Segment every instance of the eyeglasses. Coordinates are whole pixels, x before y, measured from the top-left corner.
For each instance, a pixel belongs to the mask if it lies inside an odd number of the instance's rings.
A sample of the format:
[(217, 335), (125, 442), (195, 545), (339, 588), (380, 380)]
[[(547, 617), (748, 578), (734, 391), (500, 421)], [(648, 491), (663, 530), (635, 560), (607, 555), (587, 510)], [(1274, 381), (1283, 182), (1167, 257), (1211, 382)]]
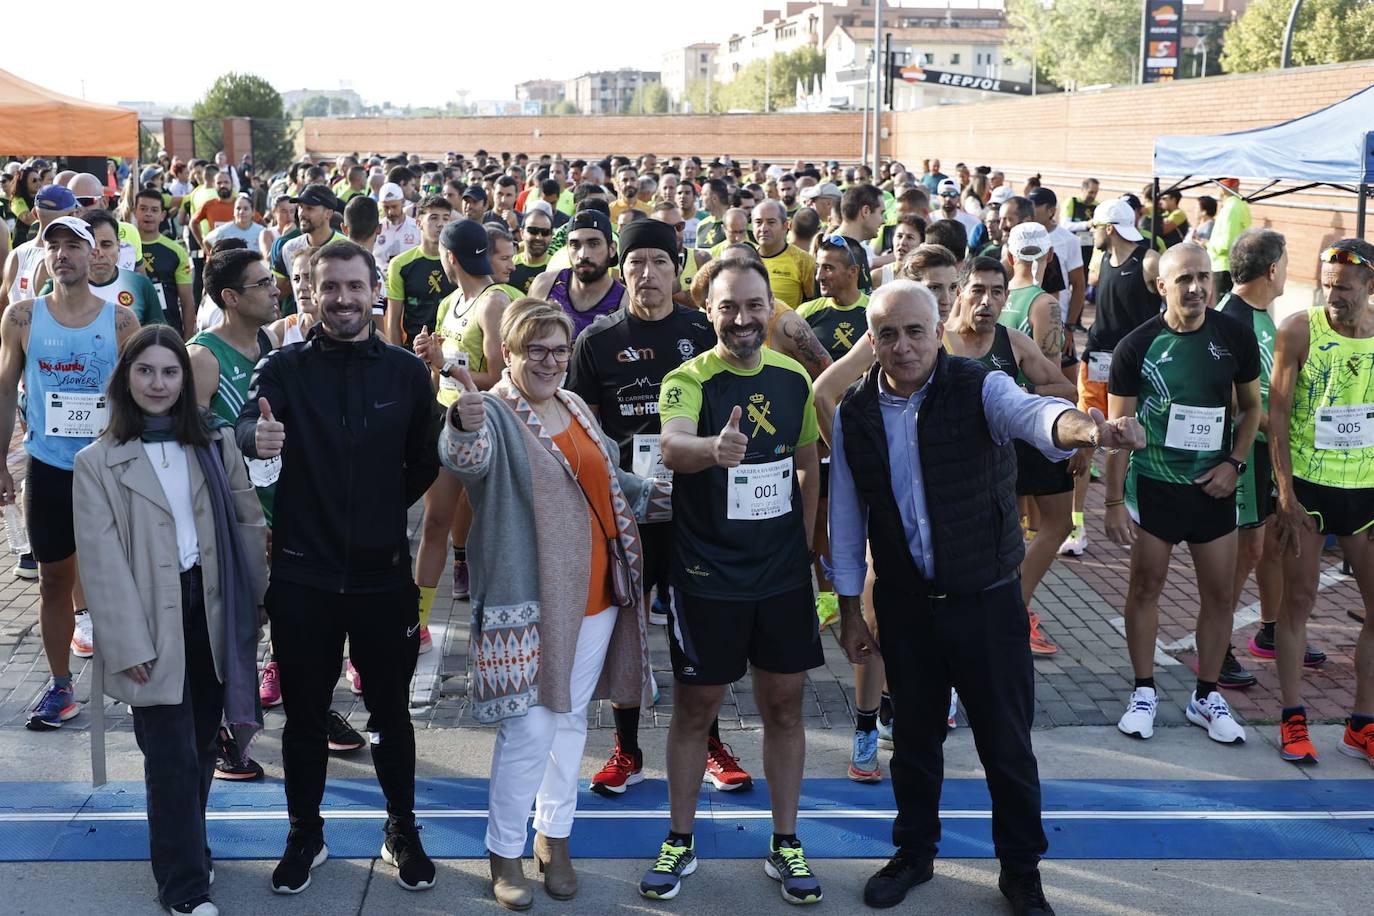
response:
[(525, 227), (522, 231), (528, 235), (543, 237), (547, 237), (552, 235), (552, 228)]
[(93, 206), (102, 198), (91, 196), (79, 196), (75, 198), (79, 206), (86, 207)]
[(1331, 247), (1321, 252), (1318, 259), (1323, 263), (1332, 263), (1361, 266), (1373, 266), (1369, 260), (1355, 252), (1345, 248)]
[(557, 364), (567, 364), (572, 354), (572, 347), (565, 345), (551, 348), (541, 345), (530, 345), (525, 348), (525, 357), (533, 362), (540, 363), (547, 361), (548, 357), (552, 356)]
[(265, 290), (275, 286), (275, 281), (271, 276), (267, 276), (254, 283), (239, 286), (229, 287), (241, 293), (256, 289), (259, 290)]
[(822, 246), (833, 250), (842, 250), (845, 254), (850, 264), (857, 266), (857, 263), (851, 250), (847, 239), (843, 236), (836, 234), (824, 238), (822, 242)]

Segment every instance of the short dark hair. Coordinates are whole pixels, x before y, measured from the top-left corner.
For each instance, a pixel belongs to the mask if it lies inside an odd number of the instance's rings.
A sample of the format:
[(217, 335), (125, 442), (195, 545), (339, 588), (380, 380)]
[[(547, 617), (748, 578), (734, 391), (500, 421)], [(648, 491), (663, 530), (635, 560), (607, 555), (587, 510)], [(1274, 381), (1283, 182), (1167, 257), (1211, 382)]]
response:
[(107, 393), (109, 414), (107, 427), (102, 435), (119, 445), (141, 437), (145, 424), (144, 414), (133, 398), (129, 383), (129, 376), (135, 360), (145, 351), (154, 346), (163, 346), (175, 354), (182, 373), (182, 390), (170, 409), (172, 428), (176, 441), (182, 445), (196, 447), (208, 445), (210, 441), (207, 423), (197, 403), (193, 374), (186, 348), (179, 333), (167, 325), (154, 324), (139, 329), (122, 347), (108, 383)]
[(1010, 196), (1003, 202), (1002, 206), (1012, 206), (1014, 211), (1017, 215), (1018, 220), (1023, 221), (1034, 219), (1034, 205), (1027, 196)]
[(604, 200), (599, 198), (589, 197), (575, 205), (575, 211), (580, 212), (587, 210), (594, 210), (603, 213), (609, 217), (610, 209), (609, 204)]
[(913, 229), (920, 235), (923, 242), (925, 237), (927, 229), (927, 222), (922, 218), (914, 214), (908, 214), (897, 217), (896, 225), (903, 226)]
[(1283, 235), (1270, 229), (1252, 228), (1241, 233), (1232, 244), (1230, 252), (1231, 277), (1235, 284), (1245, 283), (1262, 277), (1283, 255), (1286, 248), (1286, 241)]
[(163, 200), (162, 192), (151, 188), (146, 188), (137, 192), (134, 196), (134, 204), (136, 208), (138, 200), (153, 200), (157, 202), (160, 208), (165, 209), (165, 204)]
[(259, 252), (245, 248), (216, 251), (206, 262), (203, 273), (204, 288), (217, 306), (224, 308), (222, 294), (225, 289), (235, 288), (241, 283), (247, 266), (252, 263), (263, 261)]
[(904, 203), (915, 206), (922, 206), (929, 207), (929, 195), (924, 187), (913, 186), (907, 189), (900, 194), (897, 199), (899, 203)]
[(365, 262), (369, 276), (375, 281), (377, 271), (375, 258), (370, 250), (352, 241), (336, 239), (322, 246), (311, 258), (311, 270), (312, 278), (321, 261), (330, 260), (349, 261), (360, 258)]
[(857, 219), (861, 210), (865, 207), (875, 210), (881, 209), (883, 205), (883, 198), (881, 190), (870, 184), (852, 186), (845, 191), (842, 197), (840, 209), (842, 217), (847, 220)]
[(984, 256), (976, 256), (968, 261), (959, 277), (959, 284), (961, 288), (967, 285), (974, 275), (981, 273), (996, 273), (1002, 278), (1004, 285), (1009, 281), (1008, 273), (1004, 264), (996, 259)]
[(406, 166), (399, 165), (392, 168), (387, 174), (387, 181), (399, 185), (403, 185), (417, 176)]
[(344, 207), (343, 220), (351, 239), (369, 239), (377, 228), (380, 220), (377, 204), (371, 198), (361, 195), (356, 195)]
[(574, 211), (581, 209), (583, 202), (587, 200), (592, 194), (605, 194), (605, 190), (601, 185), (587, 182), (582, 182), (575, 187), (573, 193)]
[(551, 178), (541, 181), (540, 186), (540, 196), (544, 197), (557, 194), (561, 194), (563, 187), (561, 183)]
[(496, 179), (496, 187), (514, 187), (518, 189), (519, 185), (515, 178), (504, 175)]
[(422, 199), (416, 211), (417, 215), (424, 213), (431, 210), (443, 210), (452, 212), (453, 208), (452, 204), (443, 195), (431, 194)]
[(950, 250), (942, 245), (925, 242), (912, 252), (898, 265), (897, 274), (904, 278), (920, 282), (927, 270), (941, 267), (958, 268), (958, 260)]
[(703, 193), (709, 193), (714, 195), (720, 200), (728, 203), (730, 198), (730, 193), (728, 184), (722, 179), (711, 179), (706, 181), (703, 187)]
[(715, 279), (723, 273), (728, 272), (735, 272), (752, 273), (762, 278), (771, 298), (771, 283), (769, 274), (766, 268), (759, 259), (729, 255), (711, 261), (702, 269), (707, 275), (706, 286), (707, 296), (709, 300), (709, 290)]
[(97, 226), (104, 225), (110, 228), (118, 238), (120, 228), (118, 220), (106, 209), (102, 206), (97, 205), (79, 210), (76, 215), (83, 220), (94, 230)]
[(1198, 198), (1199, 209), (1207, 216), (1215, 218), (1218, 207), (1216, 199), (1207, 195), (1201, 195)]
[(956, 220), (946, 219), (938, 219), (926, 228), (926, 239), (928, 243), (941, 245), (950, 251), (961, 262), (967, 255), (967, 232), (964, 226)]

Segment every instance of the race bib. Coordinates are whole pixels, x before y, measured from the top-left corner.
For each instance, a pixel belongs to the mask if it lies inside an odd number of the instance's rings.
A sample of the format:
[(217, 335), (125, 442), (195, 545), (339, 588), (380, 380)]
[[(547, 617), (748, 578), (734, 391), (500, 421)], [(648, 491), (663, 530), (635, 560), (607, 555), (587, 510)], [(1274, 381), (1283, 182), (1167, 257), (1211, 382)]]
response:
[(1088, 378), (1089, 382), (1106, 383), (1109, 379), (1109, 374), (1113, 354), (1109, 352), (1101, 352), (1093, 351), (1088, 354)]
[(282, 463), (280, 456), (267, 459), (257, 459), (245, 458), (245, 462), (251, 482), (255, 487), (262, 488), (270, 487), (276, 483), (281, 473)]
[(673, 472), (664, 465), (661, 452), (659, 435), (641, 434), (633, 436), (632, 451), (632, 472), (638, 476), (646, 478), (672, 479)]
[(1171, 404), (1169, 408), (1169, 417), (1165, 445), (1170, 448), (1191, 451), (1219, 451), (1222, 447), (1226, 418), (1225, 407), (1200, 407)]
[(778, 517), (792, 511), (792, 459), (789, 457), (778, 461), (761, 464), (749, 464), (727, 469), (727, 518), (741, 520), (759, 520)]
[[(440, 390), (460, 394), (465, 390), (457, 379), (445, 374), (440, 374)], [(454, 353), (445, 353), (446, 362), (451, 361), (465, 369), (469, 368), (469, 355), (466, 350), (458, 349)]]
[(45, 418), (45, 435), (58, 437), (95, 438), (102, 433), (107, 423), (108, 411), (105, 394), (96, 392), (83, 393), (50, 391), (46, 393)]
[(1374, 446), (1374, 404), (1321, 407), (1316, 410), (1315, 445), (1316, 449), (1356, 449)]

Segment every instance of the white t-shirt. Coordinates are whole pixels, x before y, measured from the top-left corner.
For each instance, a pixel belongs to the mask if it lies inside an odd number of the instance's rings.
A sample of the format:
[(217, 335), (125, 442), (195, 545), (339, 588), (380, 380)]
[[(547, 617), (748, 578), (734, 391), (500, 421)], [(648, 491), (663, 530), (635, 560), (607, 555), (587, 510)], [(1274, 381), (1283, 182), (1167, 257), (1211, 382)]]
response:
[(180, 571), (184, 572), (199, 562), (200, 554), (189, 476), (189, 457), (180, 442), (143, 442), (143, 446), (166, 497), (174, 519)]
[(259, 223), (254, 222), (246, 229), (241, 228), (235, 223), (231, 222), (220, 225), (206, 235), (206, 239), (212, 246), (223, 238), (241, 238), (248, 246), (249, 250), (258, 251), (258, 239), (266, 227)]
[(1071, 295), (1069, 283), (1069, 274), (1072, 270), (1083, 267), (1082, 250), (1078, 238), (1062, 226), (1058, 225), (1048, 234), (1063, 271), (1064, 289), (1058, 293), (1063, 321), (1067, 324)]
[(390, 260), (397, 255), (420, 244), (421, 234), (417, 221), (410, 217), (404, 217), (399, 226), (383, 218), (380, 224), (380, 231), (374, 244), (373, 255), (384, 277)]
[[(959, 222), (965, 228), (968, 240), (972, 238), (974, 232), (981, 223), (978, 218), (960, 209), (955, 213), (953, 218)], [(944, 218), (943, 211), (941, 211), (940, 218)]]

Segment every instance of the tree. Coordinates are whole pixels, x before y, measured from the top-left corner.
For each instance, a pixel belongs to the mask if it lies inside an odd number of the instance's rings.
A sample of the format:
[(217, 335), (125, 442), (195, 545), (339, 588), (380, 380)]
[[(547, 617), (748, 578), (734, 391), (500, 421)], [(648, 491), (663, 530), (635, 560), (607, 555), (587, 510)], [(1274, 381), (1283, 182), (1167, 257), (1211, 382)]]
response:
[(1106, 83), (1128, 84), (1135, 81), (1140, 71), (1139, 57), (1142, 20), (1141, 0), (1059, 0), (1050, 6), (1039, 0), (1007, 0), (1008, 46), (1014, 59), (1033, 65), (1041, 79), (1068, 88)]
[(578, 110), (574, 102), (564, 98), (556, 103), (548, 113), (558, 116), (578, 115)]
[[(1316, 65), (1364, 59), (1374, 56), (1374, 5), (1366, 0), (1305, 0), (1294, 29), (1292, 52), (1292, 65)], [(1226, 31), (1221, 59), (1225, 72), (1255, 72), (1280, 67), (1283, 39), (1294, 0), (1255, 0)]]
[(224, 147), (221, 119), (228, 117), (251, 117), (254, 164), (260, 170), (282, 168), (294, 155), (294, 131), (289, 131), (281, 96), (271, 84), (258, 76), (230, 71), (218, 77), (203, 97), (192, 107), (192, 116), (196, 121), (196, 152), (211, 155)]
[(331, 100), (326, 95), (316, 95), (302, 101), (297, 108), (301, 117), (322, 117), (330, 115)]
[(660, 83), (650, 82), (641, 85), (623, 106), (622, 113), (634, 114), (645, 113), (661, 114), (669, 112), (670, 100), (667, 90)]

